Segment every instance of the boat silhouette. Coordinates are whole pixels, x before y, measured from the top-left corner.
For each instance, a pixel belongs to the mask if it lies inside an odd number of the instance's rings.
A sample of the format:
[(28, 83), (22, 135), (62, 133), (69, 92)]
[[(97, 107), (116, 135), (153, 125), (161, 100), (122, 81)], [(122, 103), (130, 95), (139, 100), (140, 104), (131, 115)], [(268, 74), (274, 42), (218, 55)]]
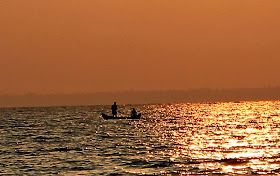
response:
[(141, 113), (137, 114), (133, 116), (116, 116), (108, 115), (104, 113), (102, 113), (102, 117), (105, 119), (140, 119), (141, 115)]

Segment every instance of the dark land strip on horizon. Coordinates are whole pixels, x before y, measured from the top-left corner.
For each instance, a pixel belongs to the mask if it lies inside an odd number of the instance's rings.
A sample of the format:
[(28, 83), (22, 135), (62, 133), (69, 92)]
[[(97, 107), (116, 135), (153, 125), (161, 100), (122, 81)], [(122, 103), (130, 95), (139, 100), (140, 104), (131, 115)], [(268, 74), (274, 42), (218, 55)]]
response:
[(271, 88), (251, 88), (229, 89), (200, 89), (178, 90), (149, 91), (133, 91), (111, 92), (96, 93), (80, 94), (34, 94), (14, 95), (6, 94), (0, 95), (0, 107), (22, 107), (26, 106), (30, 107), (37, 106), (63, 106), (86, 105), (109, 105), (116, 101), (120, 104), (146, 104), (169, 103), (186, 103), (209, 102), (217, 102), (240, 101), (255, 101), (276, 100), (280, 100), (280, 87), (275, 87)]

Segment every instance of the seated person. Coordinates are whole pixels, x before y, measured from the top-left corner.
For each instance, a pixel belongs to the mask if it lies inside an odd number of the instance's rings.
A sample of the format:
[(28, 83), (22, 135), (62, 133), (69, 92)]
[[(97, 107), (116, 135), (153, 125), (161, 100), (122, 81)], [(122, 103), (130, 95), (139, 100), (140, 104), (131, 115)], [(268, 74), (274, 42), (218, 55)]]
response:
[(131, 115), (132, 116), (136, 116), (137, 114), (136, 110), (134, 109), (136, 108), (132, 108)]

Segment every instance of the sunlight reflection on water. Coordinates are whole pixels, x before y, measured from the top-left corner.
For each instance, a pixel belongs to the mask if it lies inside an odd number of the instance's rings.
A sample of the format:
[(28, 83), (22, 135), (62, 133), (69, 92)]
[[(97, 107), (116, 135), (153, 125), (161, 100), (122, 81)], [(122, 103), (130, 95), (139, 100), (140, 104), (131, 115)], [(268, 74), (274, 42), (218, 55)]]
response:
[(124, 105), (119, 107), (121, 115), (126, 115), (130, 113), (130, 108), (135, 107), (144, 117), (140, 120), (103, 120), (100, 116), (101, 112), (110, 113), (110, 106), (59, 107), (39, 108), (0, 108), (1, 121), (0, 174), (23, 175), (27, 174), (40, 175), (52, 174), (73, 175), (138, 175), (153, 174), (157, 175), (166, 174), (170, 175), (191, 174), (274, 174), (280, 172), (280, 150), (279, 145), (280, 101), (261, 101), (259, 102), (240, 102), (180, 104), (152, 105)]
[[(153, 118), (155, 118), (160, 125), (157, 125), (156, 133), (169, 133), (172, 137), (165, 139), (172, 141), (173, 145), (172, 149), (167, 151), (170, 156), (170, 160), (181, 168), (185, 168), (188, 173), (220, 173), (229, 174), (278, 173), (280, 167), (279, 156), (280, 151), (279, 144), (279, 129), (278, 127), (280, 120), (279, 102), (243, 102), (239, 103), (226, 103), (204, 104), (188, 104), (168, 105), (154, 109)], [(193, 169), (196, 168), (199, 170), (194, 170), (190, 169), (190, 164)], [(176, 122), (170, 122), (174, 120), (174, 117)]]

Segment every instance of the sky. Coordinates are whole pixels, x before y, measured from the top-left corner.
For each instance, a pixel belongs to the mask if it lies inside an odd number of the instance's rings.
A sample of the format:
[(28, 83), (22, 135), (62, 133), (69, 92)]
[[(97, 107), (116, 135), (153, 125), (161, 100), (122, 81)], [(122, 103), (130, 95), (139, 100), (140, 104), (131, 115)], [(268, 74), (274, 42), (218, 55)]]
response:
[(96, 0), (0, 0), (0, 94), (49, 93), (85, 93), (132, 90), (160, 90), (200, 88), (255, 88), (271, 86), (280, 86), (280, 22), (279, 17), (280, 1), (272, 0), (236, 0), (232, 1), (220, 0)]

